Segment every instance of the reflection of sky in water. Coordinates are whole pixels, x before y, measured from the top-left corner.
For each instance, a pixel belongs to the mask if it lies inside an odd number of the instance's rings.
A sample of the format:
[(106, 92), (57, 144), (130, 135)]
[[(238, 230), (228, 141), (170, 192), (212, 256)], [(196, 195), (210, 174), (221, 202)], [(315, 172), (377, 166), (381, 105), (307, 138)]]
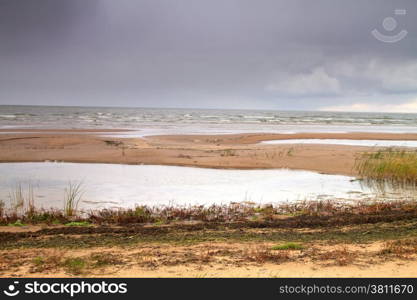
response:
[(401, 140), (361, 140), (339, 139), (289, 139), (285, 140), (271, 140), (261, 142), (264, 144), (322, 144), (343, 145), (358, 146), (381, 147), (417, 147), (417, 141), (413, 141), (411, 140), (407, 141)]
[(63, 203), (65, 189), (70, 181), (74, 182), (82, 181), (84, 192), (82, 207), (87, 208), (120, 207), (130, 207), (143, 204), (150, 205), (172, 204), (176, 205), (226, 203), (248, 201), (259, 203), (275, 203), (300, 200), (313, 200), (319, 198), (335, 198), (358, 199), (358, 193), (363, 191), (359, 183), (355, 181), (351, 182), (351, 177), (336, 175), (327, 175), (306, 171), (295, 171), (283, 169), (267, 170), (226, 170), (168, 166), (139, 165), (95, 164), (56, 163), (1, 163), (0, 168), (0, 198), (8, 202), (10, 191), (19, 181), (27, 191), (27, 185), (30, 181), (35, 188), (36, 206), (46, 208), (54, 207), (61, 208)]

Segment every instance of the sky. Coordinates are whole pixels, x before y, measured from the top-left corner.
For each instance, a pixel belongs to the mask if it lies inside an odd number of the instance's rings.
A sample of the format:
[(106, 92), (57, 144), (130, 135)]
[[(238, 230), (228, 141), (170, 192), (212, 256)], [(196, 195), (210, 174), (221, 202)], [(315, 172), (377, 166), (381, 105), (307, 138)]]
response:
[(62, 105), (250, 109), (359, 111), (417, 112), (417, 1), (411, 0), (220, 0), (46, 0), (29, 1), (0, 0), (0, 104), (43, 105)]

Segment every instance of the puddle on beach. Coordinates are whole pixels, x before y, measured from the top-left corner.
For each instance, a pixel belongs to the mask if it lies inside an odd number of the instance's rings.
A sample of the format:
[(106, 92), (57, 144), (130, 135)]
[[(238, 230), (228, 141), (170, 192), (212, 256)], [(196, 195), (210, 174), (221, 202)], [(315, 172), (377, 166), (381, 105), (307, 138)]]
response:
[(248, 201), (261, 204), (303, 200), (328, 199), (349, 199), (353, 200), (371, 195), (371, 191), (361, 186), (358, 181), (352, 181), (352, 177), (336, 175), (328, 175), (307, 171), (300, 171), (283, 169), (263, 170), (226, 170), (171, 166), (143, 165), (94, 164), (60, 163), (47, 162), (43, 163), (0, 163), (0, 199), (10, 205), (10, 193), (16, 185), (20, 183), (26, 193), (29, 184), (33, 186), (35, 196), (36, 206), (40, 208), (62, 208), (65, 190), (68, 186), (70, 181), (77, 182), (82, 181), (84, 194), (79, 208), (90, 209), (125, 207), (132, 207), (136, 205), (192, 205), (227, 204), (231, 202), (239, 202)]
[(361, 140), (339, 139), (286, 139), (282, 140), (274, 140), (264, 141), (260, 143), (267, 144), (323, 144), (342, 145), (357, 146), (380, 147), (413, 147), (417, 148), (417, 141), (411, 140)]

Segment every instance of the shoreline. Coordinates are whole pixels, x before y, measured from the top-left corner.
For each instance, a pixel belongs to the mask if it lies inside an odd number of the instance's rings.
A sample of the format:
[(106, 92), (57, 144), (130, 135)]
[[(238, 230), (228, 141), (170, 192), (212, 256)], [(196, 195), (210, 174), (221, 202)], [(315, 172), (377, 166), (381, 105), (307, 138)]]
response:
[(187, 166), (220, 169), (274, 169), (283, 168), (312, 171), (321, 173), (353, 176), (357, 173), (352, 169), (357, 155), (363, 152), (376, 150), (374, 147), (324, 144), (263, 144), (261, 141), (287, 139), (341, 139), (364, 140), (417, 140), (417, 134), (371, 133), (309, 133), (287, 134), (261, 134), (255, 133), (215, 135), (155, 135), (138, 138), (101, 136), (96, 133), (119, 133), (127, 130), (119, 129), (76, 129), (50, 129), (41, 131), (33, 128), (31, 133), (24, 129), (15, 129), (13, 133), (5, 133), (0, 135), (0, 162), (36, 162), (53, 161), (79, 163), (105, 163), (128, 164), (164, 165)]

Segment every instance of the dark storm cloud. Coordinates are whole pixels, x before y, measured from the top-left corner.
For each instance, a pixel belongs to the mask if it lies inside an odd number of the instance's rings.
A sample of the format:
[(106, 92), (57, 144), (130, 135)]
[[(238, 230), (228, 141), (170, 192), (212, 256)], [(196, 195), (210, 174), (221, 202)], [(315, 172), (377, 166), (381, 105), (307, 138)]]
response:
[[(117, 0), (49, 0), (27, 1), (0, 0), (0, 104), (15, 104), (98, 105), (245, 108), (308, 109), (353, 105), (357, 103), (386, 103), (390, 105), (417, 100), (417, 1), (372, 0), (364, 1), (320, 0), (312, 1), (238, 0), (208, 1), (186, 0)], [(392, 15), (399, 23), (393, 35), (403, 28), (409, 31), (407, 37), (398, 43), (389, 44), (378, 41), (369, 33), (375, 28), (383, 32), (382, 19)], [(407, 9), (406, 16), (394, 16), (395, 8)]]
[(31, 55), (31, 52), (39, 49), (47, 51), (51, 44), (65, 42), (66, 36), (71, 35), (71, 30), (75, 23), (83, 18), (88, 17), (88, 11), (92, 12), (97, 2), (93, 1), (60, 1), (52, 0), (30, 1), (7, 1), (0, 0), (0, 35), (1, 41), (0, 48), (2, 51), (2, 55), (9, 55), (12, 57), (24, 53)]

